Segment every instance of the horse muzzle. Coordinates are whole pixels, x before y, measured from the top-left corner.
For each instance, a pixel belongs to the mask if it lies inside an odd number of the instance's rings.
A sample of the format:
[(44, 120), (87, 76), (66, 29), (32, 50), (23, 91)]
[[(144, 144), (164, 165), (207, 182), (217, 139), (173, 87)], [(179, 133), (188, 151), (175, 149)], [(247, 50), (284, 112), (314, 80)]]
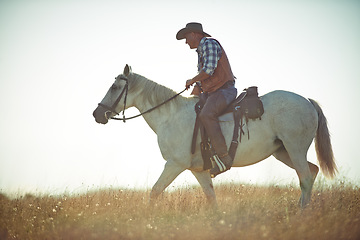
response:
[(111, 117), (112, 112), (104, 108), (104, 107), (99, 106), (94, 110), (93, 115), (97, 123), (106, 124)]

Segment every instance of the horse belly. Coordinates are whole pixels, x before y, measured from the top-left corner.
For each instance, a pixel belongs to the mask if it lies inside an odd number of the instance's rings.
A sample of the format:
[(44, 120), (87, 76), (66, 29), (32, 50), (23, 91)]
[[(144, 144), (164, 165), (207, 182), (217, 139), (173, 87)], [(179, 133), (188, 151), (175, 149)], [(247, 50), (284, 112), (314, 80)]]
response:
[(235, 157), (233, 166), (236, 167), (241, 167), (251, 165), (259, 162), (267, 158), (273, 154), (281, 145), (276, 143), (275, 141), (262, 139), (258, 141), (260, 139), (255, 139), (253, 140), (245, 140), (240, 143), (239, 143), (237, 151)]
[[(265, 159), (270, 156), (281, 146), (281, 142), (276, 141), (277, 139), (275, 134), (270, 125), (268, 120), (266, 116), (260, 120), (250, 120), (243, 128), (244, 134), (241, 135), (241, 140), (239, 142), (233, 165), (235, 167), (240, 167), (254, 164)], [(228, 130), (234, 129), (228, 126), (223, 128), (226, 133), (224, 135), (226, 140), (229, 147), (231, 142), (233, 132)]]

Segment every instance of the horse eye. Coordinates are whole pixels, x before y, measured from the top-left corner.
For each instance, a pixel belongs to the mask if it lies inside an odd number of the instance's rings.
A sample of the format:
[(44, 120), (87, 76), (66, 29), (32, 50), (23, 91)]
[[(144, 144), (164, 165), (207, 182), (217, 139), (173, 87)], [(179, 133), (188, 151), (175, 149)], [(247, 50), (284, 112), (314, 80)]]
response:
[(117, 88), (117, 87), (114, 83), (111, 87), (112, 90), (116, 90)]

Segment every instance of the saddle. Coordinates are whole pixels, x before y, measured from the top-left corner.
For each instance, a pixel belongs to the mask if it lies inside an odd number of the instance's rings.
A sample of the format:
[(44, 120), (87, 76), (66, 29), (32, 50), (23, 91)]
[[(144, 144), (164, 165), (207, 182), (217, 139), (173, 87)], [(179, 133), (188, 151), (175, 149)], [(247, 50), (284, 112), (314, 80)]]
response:
[[(239, 131), (240, 133), (240, 143), (241, 141), (241, 136), (245, 134), (243, 130), (243, 121), (245, 120), (247, 125), (249, 119), (255, 120), (256, 119), (260, 119), (264, 112), (264, 110), (262, 102), (258, 95), (257, 87), (253, 86), (243, 90), (243, 91), (235, 100), (231, 102), (222, 114), (220, 114), (220, 117), (226, 115), (224, 114), (232, 113), (234, 122), (234, 128), (232, 140), (228, 152), (230, 157), (234, 160), (236, 151), (239, 143)], [(200, 120), (198, 116), (206, 102), (207, 95), (203, 93), (200, 96), (200, 100), (196, 103), (195, 108), (196, 115), (197, 115), (194, 128), (191, 149), (191, 153), (194, 154), (196, 149), (196, 142), (199, 130), (201, 134), (201, 139), (200, 146), (202, 157), (204, 162), (203, 169), (206, 170), (212, 168), (212, 158), (215, 153), (208, 138), (206, 131)], [(249, 129), (248, 132), (248, 138), (250, 138)]]

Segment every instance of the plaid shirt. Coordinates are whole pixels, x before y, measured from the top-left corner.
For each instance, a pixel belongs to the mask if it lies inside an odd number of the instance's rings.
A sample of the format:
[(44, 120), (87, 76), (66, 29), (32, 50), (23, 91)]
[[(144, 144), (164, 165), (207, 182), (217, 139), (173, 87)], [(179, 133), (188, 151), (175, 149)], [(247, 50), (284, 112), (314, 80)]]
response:
[(197, 51), (198, 55), (198, 72), (204, 71), (206, 73), (212, 76), (217, 66), (217, 64), (221, 56), (222, 52), (220, 44), (215, 40), (213, 39), (208, 39), (204, 37), (205, 38), (202, 38), (198, 47), (196, 51)]

